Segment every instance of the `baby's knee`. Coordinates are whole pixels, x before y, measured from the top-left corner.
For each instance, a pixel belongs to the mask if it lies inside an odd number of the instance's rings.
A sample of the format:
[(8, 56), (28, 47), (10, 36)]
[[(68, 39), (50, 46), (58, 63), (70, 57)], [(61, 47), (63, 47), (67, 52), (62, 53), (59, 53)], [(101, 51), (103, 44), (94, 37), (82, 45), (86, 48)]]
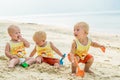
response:
[(31, 58), (32, 62), (36, 62), (36, 59), (35, 58)]
[(93, 62), (94, 60), (94, 58), (92, 57), (87, 61), (89, 62)]
[(41, 58), (37, 58), (36, 57), (35, 62), (40, 64), (41, 62), (42, 64), (42, 59)]

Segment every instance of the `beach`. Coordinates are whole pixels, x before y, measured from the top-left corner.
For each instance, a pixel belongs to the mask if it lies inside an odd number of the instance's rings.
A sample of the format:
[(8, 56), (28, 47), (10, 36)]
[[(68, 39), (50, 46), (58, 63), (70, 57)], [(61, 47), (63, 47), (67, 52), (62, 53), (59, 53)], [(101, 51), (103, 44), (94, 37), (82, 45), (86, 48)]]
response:
[[(18, 65), (13, 69), (9, 69), (8, 67), (8, 63), (9, 59), (5, 56), (5, 51), (4, 53), (6, 43), (10, 40), (10, 38), (7, 32), (7, 29), (9, 25), (14, 24), (19, 26), (21, 30), (21, 32), (24, 38), (28, 40), (30, 43), (30, 48), (26, 48), (27, 54), (28, 57), (30, 53), (31, 52), (35, 45), (35, 44), (32, 38), (34, 32), (40, 30), (42, 30), (46, 32), (47, 34), (47, 41), (49, 41), (53, 42), (56, 47), (64, 54), (64, 53), (68, 54), (69, 53), (71, 48), (71, 44), (74, 38), (72, 29), (69, 29), (67, 26), (66, 28), (58, 26), (59, 27), (55, 27), (52, 25), (41, 24), (31, 23), (25, 23), (9, 21), (4, 20), (0, 20), (0, 80), (120, 80), (120, 38), (120, 34), (111, 34), (96, 32), (92, 31), (89, 35), (89, 36), (92, 40), (97, 42), (106, 46), (106, 52), (104, 53), (98, 48), (93, 48), (92, 46), (88, 52), (94, 56), (94, 62), (92, 66), (91, 65), (91, 70), (93, 70), (95, 74), (94, 75), (88, 74), (90, 73), (85, 73), (85, 75), (83, 78), (75, 76), (71, 76), (71, 65), (67, 58), (67, 56), (64, 60), (64, 65), (62, 66), (58, 69), (54, 67), (44, 63), (40, 64), (34, 64), (30, 66), (27, 68), (22, 68), (22, 67)], [(80, 64), (80, 66), (83, 70), (84, 67), (84, 64)], [(60, 59), (60, 58), (57, 54), (56, 57)], [(35, 55), (34, 57), (36, 57)]]

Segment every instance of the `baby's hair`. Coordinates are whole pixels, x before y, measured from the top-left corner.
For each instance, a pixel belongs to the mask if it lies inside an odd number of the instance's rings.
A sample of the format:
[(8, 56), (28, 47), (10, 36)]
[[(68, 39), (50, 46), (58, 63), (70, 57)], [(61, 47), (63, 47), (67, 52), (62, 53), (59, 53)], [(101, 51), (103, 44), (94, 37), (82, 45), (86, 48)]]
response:
[(43, 31), (38, 31), (34, 33), (33, 38), (33, 39), (35, 42), (38, 41), (46, 40), (46, 33)]
[(8, 34), (11, 34), (16, 28), (19, 29), (19, 27), (15, 25), (10, 25), (8, 28)]
[(85, 22), (78, 22), (78, 23), (74, 25), (74, 28), (78, 27), (82, 27), (87, 35), (89, 32), (89, 25)]

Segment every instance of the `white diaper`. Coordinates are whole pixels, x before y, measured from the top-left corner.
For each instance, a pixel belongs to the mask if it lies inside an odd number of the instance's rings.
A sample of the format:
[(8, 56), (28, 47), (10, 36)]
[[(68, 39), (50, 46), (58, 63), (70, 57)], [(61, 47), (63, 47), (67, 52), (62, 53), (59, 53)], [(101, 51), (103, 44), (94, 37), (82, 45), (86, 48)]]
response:
[(20, 61), (19, 64), (23, 64), (21, 63), (25, 62), (25, 58), (19, 58)]

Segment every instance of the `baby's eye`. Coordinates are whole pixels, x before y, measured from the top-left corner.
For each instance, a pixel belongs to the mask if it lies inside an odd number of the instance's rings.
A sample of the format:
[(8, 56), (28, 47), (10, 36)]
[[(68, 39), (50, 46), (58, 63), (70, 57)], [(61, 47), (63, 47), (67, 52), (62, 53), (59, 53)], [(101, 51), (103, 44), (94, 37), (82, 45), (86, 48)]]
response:
[(35, 43), (38, 44), (38, 42)]
[(78, 28), (77, 31), (80, 31)]
[(18, 34), (16, 31), (15, 34)]

